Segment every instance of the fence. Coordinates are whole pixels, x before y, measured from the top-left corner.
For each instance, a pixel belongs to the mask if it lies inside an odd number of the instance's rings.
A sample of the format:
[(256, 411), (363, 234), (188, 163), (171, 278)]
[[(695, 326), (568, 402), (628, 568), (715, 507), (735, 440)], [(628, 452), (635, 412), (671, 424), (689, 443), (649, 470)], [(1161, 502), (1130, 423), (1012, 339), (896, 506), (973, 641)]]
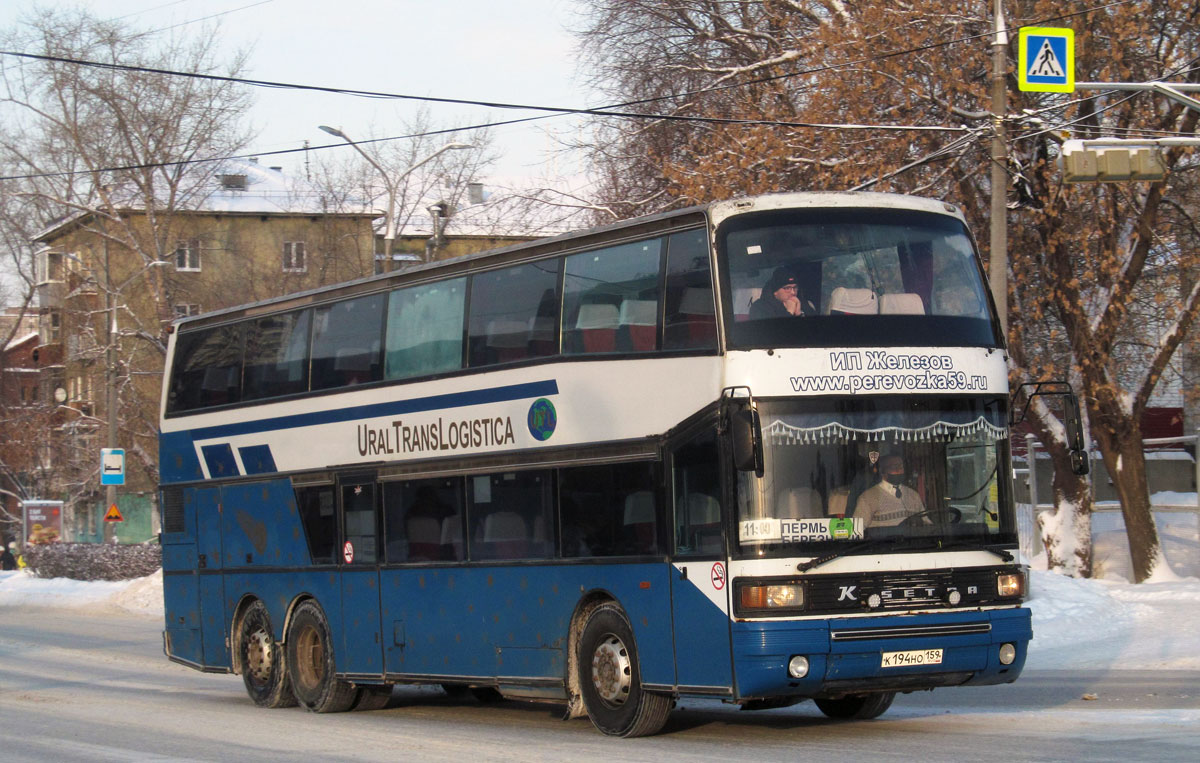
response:
[[(1171, 568), (1179, 575), (1200, 576), (1200, 492), (1200, 460), (1185, 452), (1173, 452), (1174, 458), (1164, 459), (1172, 469), (1158, 469), (1158, 481), (1169, 483), (1165, 486), (1184, 490), (1157, 490), (1151, 483), (1152, 507), (1162, 549)], [(1099, 500), (1094, 503), (1092, 523), (1093, 563), (1097, 576), (1113, 573), (1130, 579), (1127, 540), (1119, 501)], [(1053, 504), (1035, 501), (1046, 491), (1040, 491), (1036, 456), (1039, 445), (1031, 434), (1025, 437), (1027, 446), (1026, 467), (1013, 469), (1014, 481), (1023, 477), (1030, 501), (1017, 503), (1017, 522), (1021, 552), (1030, 558), (1043, 553), (1036, 518), (1038, 512), (1053, 509)], [(1143, 440), (1145, 445), (1197, 445), (1200, 437), (1192, 436)], [(1093, 486), (1105, 473), (1093, 459)], [(1191, 471), (1190, 477), (1181, 473), (1184, 465)], [(1148, 471), (1148, 482), (1154, 476)]]

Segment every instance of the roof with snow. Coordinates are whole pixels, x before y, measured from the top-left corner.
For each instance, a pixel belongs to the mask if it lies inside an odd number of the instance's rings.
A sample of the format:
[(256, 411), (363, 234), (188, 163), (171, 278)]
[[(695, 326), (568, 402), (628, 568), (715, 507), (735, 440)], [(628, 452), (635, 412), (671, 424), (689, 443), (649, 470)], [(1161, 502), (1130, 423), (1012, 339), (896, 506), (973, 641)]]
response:
[(20, 337), (14, 337), (4, 348), (5, 351), (10, 351), (32, 340), (36, 340), (40, 337), (37, 331)]
[[(216, 214), (299, 215), (332, 215), (358, 217), (374, 217), (383, 215), (383, 211), (372, 207), (364, 201), (335, 204), (329, 196), (304, 178), (287, 174), (277, 167), (266, 167), (253, 160), (229, 159), (221, 162), (218, 168), (195, 187), (182, 189), (183, 201), (178, 202), (177, 211)], [(45, 242), (56, 237), (92, 214), (85, 210), (54, 221), (34, 237), (34, 241)], [(141, 210), (145, 201), (129, 193), (126, 209)]]

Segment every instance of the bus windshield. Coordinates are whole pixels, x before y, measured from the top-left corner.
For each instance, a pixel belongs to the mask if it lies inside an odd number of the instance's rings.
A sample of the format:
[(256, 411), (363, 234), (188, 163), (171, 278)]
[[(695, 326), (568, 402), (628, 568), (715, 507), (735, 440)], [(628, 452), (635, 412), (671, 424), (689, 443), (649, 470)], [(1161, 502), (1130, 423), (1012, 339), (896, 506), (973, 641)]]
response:
[(999, 346), (982, 277), (970, 237), (961, 222), (952, 216), (909, 210), (872, 209), (868, 215), (861, 208), (770, 211), (733, 218), (721, 227), (717, 236), (731, 349), (798, 347), (936, 345), (947, 346)]
[(813, 556), (861, 546), (882, 552), (1016, 543), (1017, 537), (1013, 507), (1004, 478), (1009, 468), (1004, 400), (946, 398), (907, 400), (861, 398), (835, 401), (759, 401), (764, 450), (764, 477), (741, 471), (738, 481), (738, 543), (741, 554), (755, 556)]

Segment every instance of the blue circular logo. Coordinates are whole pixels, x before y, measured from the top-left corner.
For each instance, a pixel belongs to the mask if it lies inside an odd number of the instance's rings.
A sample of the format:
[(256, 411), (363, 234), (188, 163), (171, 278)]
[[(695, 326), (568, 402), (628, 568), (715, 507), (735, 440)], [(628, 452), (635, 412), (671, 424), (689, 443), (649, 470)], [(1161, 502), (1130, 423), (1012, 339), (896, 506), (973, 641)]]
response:
[(555, 431), (557, 420), (555, 407), (551, 401), (541, 397), (533, 403), (529, 411), (527, 423), (530, 433), (536, 440), (545, 441), (549, 439)]

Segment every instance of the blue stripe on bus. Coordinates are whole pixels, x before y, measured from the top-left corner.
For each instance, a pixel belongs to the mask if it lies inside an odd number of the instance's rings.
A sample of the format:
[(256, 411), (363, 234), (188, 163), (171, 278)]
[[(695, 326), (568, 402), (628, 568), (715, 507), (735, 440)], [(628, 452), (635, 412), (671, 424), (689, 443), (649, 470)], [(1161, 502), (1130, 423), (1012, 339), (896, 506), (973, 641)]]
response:
[(194, 429), (190, 433), (192, 440), (197, 441), (363, 419), (518, 400), (558, 394), (557, 381), (552, 379), (541, 381), (395, 401), (277, 417)]
[(225, 442), (220, 444), (206, 445), (201, 448), (210, 476), (214, 478), (236, 476), (241, 475), (234, 458), (231, 446)]
[(243, 466), (247, 475), (274, 473), (278, 471), (269, 445), (259, 445), (242, 447), (238, 449)]

